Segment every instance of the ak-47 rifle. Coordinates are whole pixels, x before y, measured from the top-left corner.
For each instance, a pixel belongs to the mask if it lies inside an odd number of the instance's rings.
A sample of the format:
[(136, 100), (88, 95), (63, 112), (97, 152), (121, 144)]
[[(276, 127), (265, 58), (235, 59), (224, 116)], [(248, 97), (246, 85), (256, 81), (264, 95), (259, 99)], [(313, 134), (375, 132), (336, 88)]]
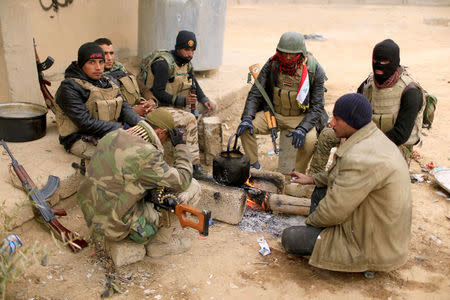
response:
[[(164, 189), (160, 188), (158, 189), (153, 189), (146, 195), (145, 200), (149, 201), (153, 203), (157, 209), (161, 208), (167, 211), (174, 212), (178, 217), (182, 228), (186, 227), (190, 227), (199, 231), (200, 235), (204, 236), (208, 236), (209, 232), (209, 221), (211, 217), (211, 212), (207, 210), (200, 211), (196, 209), (185, 204), (179, 204), (177, 195), (172, 193), (164, 193)], [(196, 216), (198, 221), (198, 222), (188, 219), (188, 212), (192, 216)]]
[[(190, 90), (190, 94), (197, 94), (197, 89), (196, 85), (197, 83), (192, 70), (191, 70), (189, 74), (189, 78), (190, 77), (192, 82)], [(199, 112), (196, 106), (196, 102), (195, 104), (191, 104), (191, 112), (195, 117), (197, 120), (199, 116)]]
[[(255, 84), (263, 96), (263, 97), (267, 103), (266, 109), (264, 111), (268, 128), (270, 131), (275, 154), (279, 154), (279, 150), (277, 147), (276, 140), (278, 136), (278, 130), (277, 121), (275, 115), (274, 109), (266, 92), (262, 86), (257, 79), (260, 71), (260, 64), (254, 64), (249, 67), (250, 74), (254, 78)], [(249, 80), (251, 79), (249, 74)]]
[(40, 213), (47, 226), (56, 233), (57, 238), (68, 244), (69, 248), (74, 252), (80, 250), (88, 245), (86, 241), (80, 238), (62, 225), (60, 224), (55, 215), (63, 216), (67, 213), (63, 210), (54, 210), (50, 208), (46, 200), (49, 197), (56, 191), (60, 181), (58, 177), (50, 175), (47, 183), (42, 189), (38, 189), (25, 170), (23, 166), (19, 164), (10, 151), (6, 143), (2, 139), (0, 143), (5, 149), (11, 158), (12, 160), (12, 166), (28, 195), (36, 208)]
[(46, 60), (43, 62), (41, 62), (37, 53), (36, 44), (34, 39), (33, 37), (33, 41), (36, 63), (37, 69), (39, 82), (41, 91), (43, 95), (46, 105), (54, 114), (56, 114), (56, 110), (54, 97), (51, 94), (46, 85), (51, 86), (51, 82), (50, 82), (44, 78), (43, 71), (48, 69), (53, 65), (54, 61), (53, 57), (48, 56)]

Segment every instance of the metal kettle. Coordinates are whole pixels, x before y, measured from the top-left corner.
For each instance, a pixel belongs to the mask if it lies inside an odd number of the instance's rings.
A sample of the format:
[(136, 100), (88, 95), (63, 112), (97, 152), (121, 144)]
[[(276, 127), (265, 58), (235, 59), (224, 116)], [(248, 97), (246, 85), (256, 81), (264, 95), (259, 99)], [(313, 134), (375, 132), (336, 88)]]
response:
[[(243, 185), (250, 176), (250, 163), (248, 157), (243, 154), (238, 147), (236, 149), (238, 137), (235, 132), (229, 139), (227, 146), (227, 150), (217, 154), (213, 160), (213, 176), (215, 180), (219, 183), (229, 186), (234, 186), (239, 187)], [(230, 151), (230, 145), (233, 138), (235, 138), (234, 145)]]

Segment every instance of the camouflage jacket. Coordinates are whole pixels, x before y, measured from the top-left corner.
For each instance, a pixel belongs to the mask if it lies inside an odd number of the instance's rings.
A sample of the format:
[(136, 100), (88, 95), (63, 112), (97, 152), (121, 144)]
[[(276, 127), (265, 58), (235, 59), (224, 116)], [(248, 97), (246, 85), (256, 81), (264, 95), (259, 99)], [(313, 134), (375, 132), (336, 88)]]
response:
[(143, 127), (148, 134), (151, 142), (146, 142), (141, 138), (131, 134), (121, 129), (108, 133), (99, 141), (96, 152), (87, 168), (86, 176), (79, 186), (77, 198), (82, 210), (88, 226), (95, 232), (104, 235), (107, 239), (117, 241), (126, 237), (130, 232), (130, 227), (143, 214), (142, 207), (143, 198), (148, 190), (159, 187), (166, 187), (175, 192), (181, 192), (188, 188), (192, 179), (192, 168), (190, 155), (185, 144), (176, 145), (174, 156), (174, 167), (170, 167), (163, 159), (163, 147), (155, 132), (145, 121), (140, 121), (137, 126)]

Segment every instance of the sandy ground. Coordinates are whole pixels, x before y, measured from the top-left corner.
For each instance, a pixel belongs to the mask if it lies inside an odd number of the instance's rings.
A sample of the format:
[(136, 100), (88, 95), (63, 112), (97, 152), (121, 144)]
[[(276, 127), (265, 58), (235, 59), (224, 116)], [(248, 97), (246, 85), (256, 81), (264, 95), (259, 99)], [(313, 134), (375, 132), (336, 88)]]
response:
[[(413, 184), (413, 219), (411, 244), (407, 263), (397, 270), (387, 273), (377, 273), (374, 279), (366, 279), (361, 274), (339, 273), (309, 267), (307, 260), (286, 255), (275, 237), (267, 234), (246, 233), (237, 227), (217, 222), (210, 229), (210, 235), (206, 240), (193, 237), (193, 247), (185, 254), (156, 259), (146, 258), (142, 261), (116, 270), (123, 280), (123, 294), (116, 295), (114, 299), (292, 299), (299, 298), (328, 299), (368, 298), (385, 299), (448, 299), (450, 292), (448, 273), (450, 268), (449, 245), (449, 195), (436, 194), (443, 191), (431, 181)], [(450, 18), (450, 7), (380, 6), (332, 5), (333, 6), (260, 4), (256, 5), (232, 5), (228, 7), (223, 66), (217, 71), (199, 79), (207, 95), (218, 98), (232, 91), (245, 88), (248, 66), (257, 62), (261, 64), (272, 54), (281, 33), (290, 30), (324, 35), (327, 41), (308, 41), (307, 46), (324, 68), (328, 76), (326, 100), (328, 112), (336, 98), (344, 93), (354, 91), (371, 70), (370, 58), (374, 44), (386, 38), (392, 38), (401, 46), (401, 63), (410, 66), (410, 71), (425, 88), (437, 96), (439, 100), (433, 128), (426, 132), (422, 147), (418, 149), (424, 163), (432, 162), (436, 165), (450, 167), (450, 119), (445, 117), (445, 112), (449, 111), (450, 73), (448, 58), (450, 51), (450, 27), (429, 24), (431, 19)], [(48, 244), (52, 252), (47, 266), (34, 265), (23, 277), (10, 285), (7, 296), (11, 299), (97, 299), (104, 290), (105, 276), (104, 265), (96, 258), (92, 246), (75, 255), (65, 248), (54, 248), (49, 234), (31, 221), (16, 230), (26, 246), (40, 240), (40, 246)], [(219, 115), (224, 123), (224, 142), (237, 126), (246, 97), (237, 97), (222, 100)], [(60, 204), (68, 208), (69, 216), (60, 221), (68, 227), (87, 236), (88, 232), (78, 207), (72, 199)], [(265, 154), (272, 149), (268, 138), (260, 140), (263, 168), (275, 170), (278, 157)], [(263, 258), (258, 252), (259, 246), (256, 239), (264, 235), (273, 253)], [(421, 167), (414, 161), (411, 166), (412, 173), (421, 173)]]

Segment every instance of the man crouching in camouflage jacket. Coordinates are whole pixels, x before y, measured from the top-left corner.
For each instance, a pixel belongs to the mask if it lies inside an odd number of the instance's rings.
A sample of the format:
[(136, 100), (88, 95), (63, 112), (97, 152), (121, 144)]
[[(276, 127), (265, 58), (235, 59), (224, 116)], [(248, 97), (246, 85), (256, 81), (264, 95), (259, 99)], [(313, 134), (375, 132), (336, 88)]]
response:
[[(143, 244), (151, 241), (147, 246), (147, 256), (159, 256), (184, 252), (190, 248), (190, 240), (185, 238), (179, 239), (173, 237), (174, 227), (162, 228), (162, 223), (161, 213), (154, 208), (154, 204), (144, 200), (145, 195), (152, 189), (168, 187), (172, 193), (182, 192), (178, 198), (185, 203), (195, 206), (197, 195), (200, 191), (200, 186), (192, 177), (192, 164), (190, 154), (186, 146), (184, 133), (174, 126), (173, 116), (165, 109), (160, 108), (149, 113), (144, 121), (140, 121), (136, 126), (126, 130), (121, 129), (108, 133), (99, 141), (96, 152), (93, 156), (87, 168), (86, 178), (80, 184), (77, 197), (87, 223), (93, 234), (103, 236), (106, 240), (119, 241), (128, 237), (135, 242)], [(163, 159), (163, 143), (169, 138), (175, 148), (174, 157), (174, 167), (170, 167)]]

